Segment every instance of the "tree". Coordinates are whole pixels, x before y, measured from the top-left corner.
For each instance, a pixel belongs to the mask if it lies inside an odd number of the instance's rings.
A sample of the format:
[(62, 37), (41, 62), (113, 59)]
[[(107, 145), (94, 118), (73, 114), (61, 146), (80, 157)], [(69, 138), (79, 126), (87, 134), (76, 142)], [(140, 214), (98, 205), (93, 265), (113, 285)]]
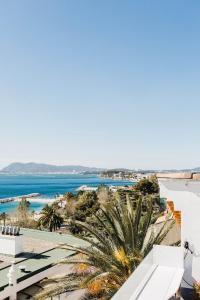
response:
[(64, 199), (66, 199), (68, 201), (75, 197), (75, 196), (72, 192), (68, 192), (64, 194)]
[(57, 295), (62, 292), (84, 288), (88, 291), (83, 299), (110, 299), (134, 271), (142, 260), (149, 252), (152, 248), (154, 244), (160, 244), (171, 228), (166, 228), (166, 223), (155, 236), (149, 229), (152, 222), (153, 212), (153, 204), (149, 196), (148, 210), (145, 214), (141, 212), (143, 199), (141, 196), (135, 209), (132, 203), (129, 199), (126, 203), (117, 200), (110, 204), (106, 204), (100, 209), (101, 213), (96, 215), (97, 222), (104, 227), (103, 231), (98, 229), (99, 227), (94, 227), (86, 222), (77, 222), (75, 223), (88, 233), (87, 237), (79, 237), (88, 243), (88, 248), (68, 245), (65, 246), (66, 250), (74, 250), (76, 255), (71, 258), (66, 259), (63, 263), (72, 264), (76, 265), (75, 271), (59, 280), (53, 290), (48, 288), (34, 299), (45, 299), (50, 296)]
[(135, 185), (134, 189), (139, 192), (143, 195), (152, 194), (158, 194), (159, 192), (159, 187), (156, 176), (150, 176), (152, 177), (142, 179)]
[(76, 221), (80, 221), (85, 222), (86, 220), (89, 222), (91, 217), (97, 212), (100, 206), (100, 204), (99, 204), (96, 192), (92, 191), (93, 192), (85, 192), (79, 196), (77, 203), (75, 207), (74, 212), (70, 220), (70, 225), (69, 230), (70, 228), (71, 233), (76, 234), (84, 233), (84, 232), (83, 228), (79, 226), (76, 222)]
[(54, 206), (51, 206), (47, 204), (42, 210), (41, 212), (41, 216), (38, 221), (38, 225), (40, 228), (45, 227), (43, 228), (48, 228), (51, 233), (54, 229), (54, 231), (61, 227), (62, 223), (63, 223), (63, 219), (58, 212)]
[(30, 203), (24, 196), (19, 203), (18, 207), (17, 208), (18, 222), (19, 226), (25, 226), (23, 225), (27, 224), (29, 216), (29, 211)]
[(8, 214), (7, 214), (4, 212), (0, 214), (0, 220), (3, 220), (3, 224), (5, 227), (6, 223), (6, 219), (8, 218)]
[(63, 199), (65, 202), (65, 214), (66, 218), (69, 218), (74, 214), (76, 205), (78, 199), (77, 195), (70, 192), (66, 192), (68, 193), (64, 194)]
[(108, 186), (104, 185), (100, 185), (97, 190), (97, 194), (98, 200), (100, 204), (104, 204), (108, 202), (108, 201), (112, 201), (112, 193), (109, 188)]

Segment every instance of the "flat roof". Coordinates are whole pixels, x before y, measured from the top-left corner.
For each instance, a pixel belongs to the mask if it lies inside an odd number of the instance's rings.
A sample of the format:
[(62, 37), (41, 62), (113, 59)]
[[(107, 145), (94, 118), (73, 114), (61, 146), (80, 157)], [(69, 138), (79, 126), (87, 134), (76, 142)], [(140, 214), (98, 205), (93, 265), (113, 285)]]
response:
[[(36, 274), (36, 273), (41, 271), (51, 266), (51, 265), (72, 254), (74, 252), (65, 250), (63, 249), (55, 248), (40, 254), (33, 256), (33, 257), (26, 260), (21, 261), (15, 264), (17, 268), (17, 280), (21, 281), (28, 278), (29, 277)], [(7, 276), (10, 266), (0, 270), (0, 289), (5, 286), (8, 285), (8, 280)], [(26, 272), (21, 271), (19, 268), (20, 264), (26, 266)]]
[(163, 184), (168, 190), (179, 192), (188, 192), (196, 194), (199, 198), (200, 196), (200, 182), (199, 180), (193, 181), (195, 180), (183, 179), (169, 179), (159, 178), (159, 183)]
[[(14, 264), (17, 266), (17, 280), (20, 281), (24, 280), (50, 267), (54, 264), (67, 257), (73, 254), (73, 251), (71, 251), (59, 248), (57, 246), (62, 243), (66, 243), (70, 245), (86, 246), (88, 244), (75, 237), (68, 234), (61, 234), (53, 232), (48, 232), (36, 230), (28, 229), (21, 229), (21, 233), (26, 237), (35, 239), (43, 241), (50, 241), (55, 243), (55, 246), (42, 252), (34, 253), (30, 253), (33, 255), (27, 259), (23, 254), (22, 256), (24, 257)], [(6, 266), (0, 264), (0, 291), (8, 284), (7, 272), (8, 273), (11, 263)], [(21, 271), (19, 268), (20, 264), (26, 266), (26, 272)], [(14, 258), (10, 256), (10, 262), (14, 260)]]
[(28, 229), (23, 228), (19, 231), (26, 237), (28, 237), (45, 241), (52, 242), (58, 245), (58, 244), (63, 243), (68, 243), (71, 245), (77, 245), (82, 246), (87, 245), (87, 243), (69, 234), (60, 233), (54, 232), (42, 231), (40, 230)]

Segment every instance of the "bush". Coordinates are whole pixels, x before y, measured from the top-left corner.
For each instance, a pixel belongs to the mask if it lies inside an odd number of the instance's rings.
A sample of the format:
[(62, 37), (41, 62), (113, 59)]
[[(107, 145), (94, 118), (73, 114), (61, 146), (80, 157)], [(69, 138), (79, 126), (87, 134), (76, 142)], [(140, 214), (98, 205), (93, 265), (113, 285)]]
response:
[(139, 192), (143, 195), (154, 194), (158, 194), (159, 192), (159, 187), (156, 176), (150, 176), (152, 177), (141, 179), (135, 186), (135, 190)]

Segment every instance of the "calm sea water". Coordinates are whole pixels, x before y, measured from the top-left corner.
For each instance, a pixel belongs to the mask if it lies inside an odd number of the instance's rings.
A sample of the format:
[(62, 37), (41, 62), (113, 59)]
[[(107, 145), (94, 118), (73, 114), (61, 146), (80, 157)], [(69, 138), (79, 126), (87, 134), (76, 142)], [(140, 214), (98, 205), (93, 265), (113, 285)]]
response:
[[(4, 198), (24, 195), (32, 193), (40, 193), (43, 197), (48, 198), (53, 198), (57, 194), (62, 194), (68, 192), (75, 192), (77, 188), (83, 185), (93, 186), (95, 187), (101, 184), (112, 185), (127, 185), (134, 184), (127, 181), (117, 181), (110, 179), (105, 179), (99, 178), (94, 175), (15, 175), (0, 175), (0, 198)], [(0, 212), (9, 212), (13, 211), (17, 208), (18, 204), (17, 202), (9, 202), (11, 203), (0, 204)], [(43, 209), (44, 203), (39, 202), (31, 203), (31, 210), (37, 211)]]

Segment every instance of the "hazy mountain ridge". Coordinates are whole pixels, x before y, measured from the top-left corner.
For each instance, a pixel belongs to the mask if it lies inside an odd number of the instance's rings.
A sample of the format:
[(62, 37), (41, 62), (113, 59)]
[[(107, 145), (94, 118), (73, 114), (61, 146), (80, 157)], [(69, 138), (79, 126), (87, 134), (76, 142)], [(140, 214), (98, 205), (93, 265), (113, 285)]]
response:
[(106, 169), (103, 168), (89, 167), (77, 165), (65, 165), (61, 166), (41, 163), (32, 163), (34, 162), (27, 163), (23, 163), (15, 162), (17, 163), (12, 163), (7, 166), (1, 170), (0, 169), (0, 173), (13, 174), (39, 174), (58, 173), (62, 174), (91, 173), (98, 173), (106, 171), (125, 172), (151, 172), (200, 172), (200, 167), (193, 168), (189, 169), (185, 169), (157, 170), (141, 170), (143, 169), (134, 170), (123, 168)]
[(60, 166), (48, 164), (38, 163), (11, 163), (11, 164), (1, 170), (0, 171), (1, 173), (18, 174), (32, 174), (59, 173), (71, 173), (98, 172), (105, 170), (105, 169), (98, 168), (92, 167), (88, 167), (77, 165), (72, 165)]

